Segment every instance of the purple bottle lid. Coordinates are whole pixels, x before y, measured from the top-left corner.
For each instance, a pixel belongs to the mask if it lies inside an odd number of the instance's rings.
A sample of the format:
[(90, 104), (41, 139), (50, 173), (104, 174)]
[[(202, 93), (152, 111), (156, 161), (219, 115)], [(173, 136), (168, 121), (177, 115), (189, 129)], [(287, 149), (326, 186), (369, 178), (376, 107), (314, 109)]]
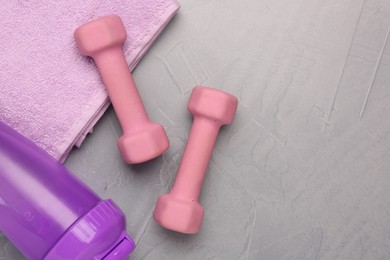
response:
[(77, 259), (112, 260), (118, 260), (127, 259), (128, 255), (135, 249), (135, 243), (122, 229), (125, 225), (125, 221), (122, 211), (110, 200), (104, 200), (73, 224), (56, 244), (52, 248), (44, 258), (46, 260)]

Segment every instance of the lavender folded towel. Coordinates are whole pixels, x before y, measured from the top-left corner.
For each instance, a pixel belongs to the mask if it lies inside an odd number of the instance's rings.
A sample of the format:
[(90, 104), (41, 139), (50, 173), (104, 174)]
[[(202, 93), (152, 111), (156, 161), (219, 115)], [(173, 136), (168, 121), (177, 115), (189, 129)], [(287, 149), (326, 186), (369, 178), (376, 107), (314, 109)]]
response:
[(63, 162), (72, 147), (80, 144), (109, 105), (109, 99), (92, 60), (81, 56), (75, 45), (73, 33), (78, 26), (97, 17), (114, 13), (121, 17), (127, 29), (128, 38), (123, 49), (130, 69), (133, 69), (159, 34), (180, 7), (176, 0), (118, 0), (114, 1), (96, 0), (39, 1), (25, 0), (2, 1), (0, 9), (0, 120), (14, 128), (29, 138), (59, 160)]

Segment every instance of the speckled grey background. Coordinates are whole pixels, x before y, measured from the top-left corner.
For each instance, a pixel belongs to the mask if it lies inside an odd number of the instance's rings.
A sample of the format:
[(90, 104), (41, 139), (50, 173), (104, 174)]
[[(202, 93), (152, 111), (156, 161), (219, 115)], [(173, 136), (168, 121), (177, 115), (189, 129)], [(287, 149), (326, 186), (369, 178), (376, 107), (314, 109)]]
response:
[[(386, 0), (180, 0), (182, 9), (134, 71), (134, 77), (151, 118), (164, 125), (171, 142), (170, 150), (160, 158), (141, 165), (131, 166), (124, 164), (116, 147), (116, 141), (121, 132), (115, 113), (110, 108), (80, 149), (74, 150), (65, 164), (100, 195), (104, 198), (113, 198), (127, 214), (127, 231), (134, 237), (138, 246), (131, 259), (297, 259), (390, 259), (390, 47), (387, 41), (390, 25), (390, 2)], [(239, 98), (240, 103), (235, 122), (222, 130), (216, 145), (203, 188), (201, 203), (206, 210), (201, 233), (189, 236), (165, 230), (153, 221), (152, 214), (157, 197), (169, 190), (178, 168), (192, 119), (186, 108), (191, 89), (198, 83), (231, 92)], [(0, 235), (0, 259), (24, 259), (5, 237)]]

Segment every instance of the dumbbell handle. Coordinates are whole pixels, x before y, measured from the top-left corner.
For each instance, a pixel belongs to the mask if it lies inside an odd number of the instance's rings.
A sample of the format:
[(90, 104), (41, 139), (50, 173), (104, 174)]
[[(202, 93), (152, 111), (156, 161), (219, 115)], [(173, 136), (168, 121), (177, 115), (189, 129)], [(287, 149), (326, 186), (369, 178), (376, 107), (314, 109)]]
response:
[(203, 181), (217, 136), (221, 125), (219, 123), (207, 118), (200, 116), (195, 116), (193, 124), (190, 132), (185, 150), (183, 155), (181, 164), (173, 187), (171, 193), (183, 198), (193, 200), (198, 200), (200, 194)]
[(100, 52), (93, 56), (101, 77), (103, 81), (118, 118), (120, 122), (123, 132), (125, 132), (131, 128), (143, 123), (149, 121), (148, 117), (138, 91), (136, 87), (121, 48), (120, 46), (115, 46)]

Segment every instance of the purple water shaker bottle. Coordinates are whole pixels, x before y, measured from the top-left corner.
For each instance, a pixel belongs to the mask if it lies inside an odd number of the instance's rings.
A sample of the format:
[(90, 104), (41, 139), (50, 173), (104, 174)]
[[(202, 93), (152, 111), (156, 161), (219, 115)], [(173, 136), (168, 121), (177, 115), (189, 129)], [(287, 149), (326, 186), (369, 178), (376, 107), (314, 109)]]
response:
[(30, 141), (9, 127), (0, 122), (0, 229), (19, 250), (29, 259), (61, 260), (66, 259), (103, 259), (108, 260), (115, 259), (126, 259), (135, 246), (133, 240), (125, 233), (125, 217), (119, 208), (110, 200), (104, 200), (100, 198), (62, 165)]

